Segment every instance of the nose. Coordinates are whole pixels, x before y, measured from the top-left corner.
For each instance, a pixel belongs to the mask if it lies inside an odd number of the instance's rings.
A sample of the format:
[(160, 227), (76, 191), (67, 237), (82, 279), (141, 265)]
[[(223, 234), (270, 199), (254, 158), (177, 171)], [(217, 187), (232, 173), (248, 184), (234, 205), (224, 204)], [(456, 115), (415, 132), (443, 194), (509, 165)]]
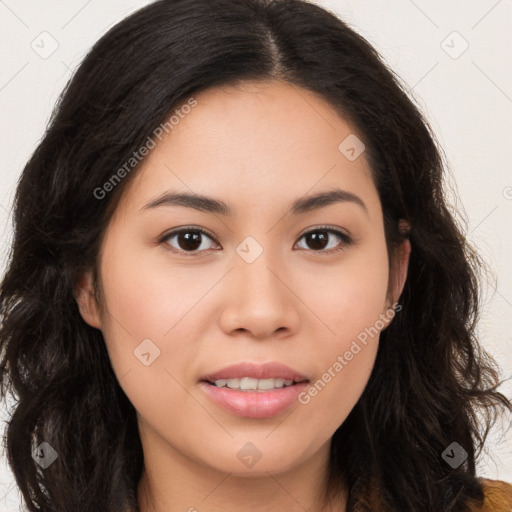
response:
[(300, 301), (293, 291), (293, 279), (289, 270), (285, 271), (282, 266), (276, 265), (275, 260), (271, 263), (265, 252), (254, 262), (248, 263), (241, 258), (235, 259), (235, 267), (229, 274), (225, 289), (225, 298), (223, 302), (223, 309), (220, 316), (220, 327), (228, 334), (233, 335), (238, 331), (257, 339), (263, 340), (273, 337), (286, 337), (297, 331), (300, 320)]

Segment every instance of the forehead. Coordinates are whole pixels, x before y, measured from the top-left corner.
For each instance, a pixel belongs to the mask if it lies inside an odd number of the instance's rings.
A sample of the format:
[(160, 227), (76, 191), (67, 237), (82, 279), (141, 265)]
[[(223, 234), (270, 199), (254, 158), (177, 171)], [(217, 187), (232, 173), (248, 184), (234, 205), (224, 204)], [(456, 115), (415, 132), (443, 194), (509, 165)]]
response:
[(175, 115), (173, 127), (147, 156), (127, 192), (135, 206), (152, 196), (160, 194), (167, 189), (180, 190), (221, 197), (231, 204), (250, 198), (255, 206), (260, 199), (260, 205), (301, 196), (314, 189), (323, 190), (340, 186), (347, 190), (376, 194), (370, 170), (363, 153), (356, 160), (350, 161), (340, 147), (347, 138), (358, 137), (354, 128), (346, 120), (342, 119), (329, 103), (313, 92), (288, 83), (271, 81), (262, 83), (212, 88), (195, 96), (196, 106), (183, 110), (179, 116)]

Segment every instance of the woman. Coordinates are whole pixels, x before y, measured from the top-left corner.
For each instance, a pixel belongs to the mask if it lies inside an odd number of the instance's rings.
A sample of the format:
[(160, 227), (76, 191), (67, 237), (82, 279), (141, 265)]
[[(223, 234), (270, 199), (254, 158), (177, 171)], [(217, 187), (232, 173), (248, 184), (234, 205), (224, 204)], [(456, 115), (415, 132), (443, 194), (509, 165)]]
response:
[(477, 478), (474, 465), (496, 411), (512, 405), (497, 389), (498, 375), (475, 337), (480, 260), (464, 238), (446, 204), (442, 187), (443, 164), (433, 133), (373, 48), (331, 13), (302, 0), (162, 0), (149, 5), (112, 28), (92, 49), (62, 95), (45, 137), (23, 171), (14, 202), (15, 234), (11, 260), (1, 287), (2, 395), (11, 389), (19, 398), (6, 432), (7, 456), (29, 511), (148, 511), (207, 510), (424, 511), (509, 510), (512, 505), (511, 485)]

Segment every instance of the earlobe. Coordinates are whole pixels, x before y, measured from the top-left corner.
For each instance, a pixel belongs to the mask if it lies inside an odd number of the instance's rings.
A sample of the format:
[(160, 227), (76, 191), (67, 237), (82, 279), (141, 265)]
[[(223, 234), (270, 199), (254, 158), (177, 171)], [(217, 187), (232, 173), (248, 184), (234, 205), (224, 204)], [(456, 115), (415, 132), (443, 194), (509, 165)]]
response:
[(84, 321), (91, 326), (96, 328), (101, 329), (101, 318), (99, 310), (99, 307), (95, 293), (94, 282), (92, 271), (86, 271), (81, 277), (75, 286), (74, 295), (81, 315)]

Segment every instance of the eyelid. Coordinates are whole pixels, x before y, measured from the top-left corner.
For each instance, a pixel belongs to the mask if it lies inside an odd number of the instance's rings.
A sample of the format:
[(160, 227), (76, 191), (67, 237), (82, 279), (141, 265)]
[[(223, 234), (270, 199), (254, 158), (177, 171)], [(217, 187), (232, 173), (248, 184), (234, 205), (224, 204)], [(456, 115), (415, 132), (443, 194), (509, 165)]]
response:
[(333, 232), (348, 239), (352, 238), (350, 234), (345, 230), (341, 228), (336, 226), (324, 225), (318, 225), (320, 226), (315, 226), (308, 228), (300, 235), (299, 234), (299, 239), (308, 234), (314, 232), (322, 231), (326, 231)]

